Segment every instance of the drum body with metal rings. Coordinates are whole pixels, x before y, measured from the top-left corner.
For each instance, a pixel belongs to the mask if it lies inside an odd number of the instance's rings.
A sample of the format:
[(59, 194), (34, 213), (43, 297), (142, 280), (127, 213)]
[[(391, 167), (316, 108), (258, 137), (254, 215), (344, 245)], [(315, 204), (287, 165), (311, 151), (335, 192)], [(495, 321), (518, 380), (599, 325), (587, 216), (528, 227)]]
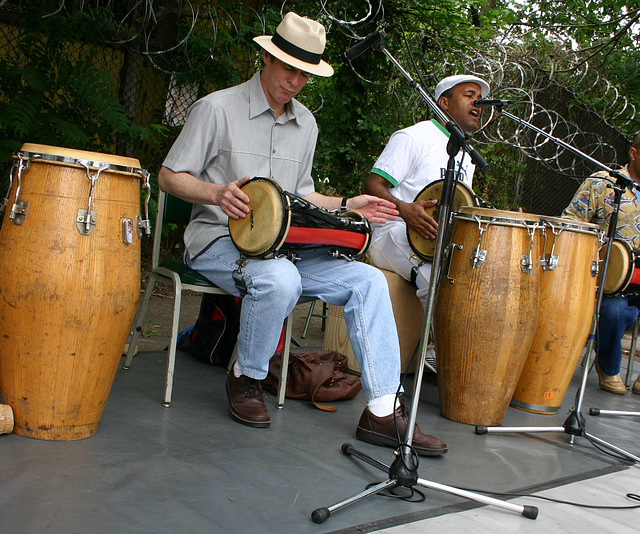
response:
[(232, 241), (239, 251), (249, 257), (268, 258), (313, 249), (326, 249), (329, 254), (350, 259), (357, 259), (363, 256), (369, 247), (371, 231), (368, 221), (356, 212), (344, 212), (338, 215), (318, 207), (299, 197), (286, 191), (274, 180), (270, 178), (256, 177), (243, 184), (242, 189), (250, 199), (250, 213), (243, 219), (229, 219), (229, 229)]
[(599, 237), (597, 224), (579, 223), (570, 219), (553, 218), (541, 216), (544, 253), (540, 276), (540, 291), (536, 331), (511, 401), (511, 406), (530, 412), (542, 414), (555, 414), (559, 409), (572, 378), (591, 329), (596, 300)]
[[(427, 261), (433, 261), (436, 239), (426, 239), (414, 229), (407, 226), (407, 237), (411, 248), (416, 255), (421, 259)], [(451, 208), (451, 213), (456, 211), (463, 206), (477, 206), (477, 199), (472, 190), (465, 184), (457, 181)], [(444, 180), (436, 180), (423, 188), (416, 196), (414, 201), (440, 200), (444, 183)], [(437, 221), (439, 214), (439, 203), (434, 206), (425, 208), (425, 212)]]
[[(640, 293), (640, 250), (632, 248), (628, 242), (620, 239), (614, 239), (611, 244), (611, 247), (603, 291), (605, 295), (612, 296), (617, 296), (625, 294), (635, 294)], [(604, 255), (605, 247), (600, 251)]]
[(502, 422), (524, 363), (535, 332), (540, 280), (540, 244), (539, 219), (537, 215), (472, 207), (462, 207), (453, 215), (451, 239), (445, 254), (434, 310), (434, 333), (437, 361), (440, 413), (446, 418), (467, 424), (493, 426)]
[(43, 145), (25, 144), (18, 154), (20, 173), (16, 170), (9, 193), (13, 206), (5, 212), (0, 229), (0, 401), (13, 407), (15, 421), (14, 432), (29, 437), (50, 440), (72, 440), (90, 437), (96, 432), (103, 413), (136, 309), (140, 290), (140, 240), (134, 224), (140, 212), (139, 161), (130, 158)]

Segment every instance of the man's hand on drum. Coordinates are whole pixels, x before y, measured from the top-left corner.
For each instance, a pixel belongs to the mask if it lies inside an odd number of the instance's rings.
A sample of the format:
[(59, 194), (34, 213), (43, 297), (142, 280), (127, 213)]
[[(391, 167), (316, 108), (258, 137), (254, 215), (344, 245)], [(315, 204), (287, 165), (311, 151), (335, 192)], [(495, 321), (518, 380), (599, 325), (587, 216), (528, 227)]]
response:
[(412, 203), (404, 203), (399, 207), (400, 211), (400, 215), (405, 222), (407, 226), (418, 232), (424, 239), (435, 239), (438, 228), (438, 224), (436, 220), (428, 214), (425, 210), (436, 205), (438, 200), (419, 200)]
[(216, 192), (216, 196), (214, 204), (219, 205), (224, 213), (233, 219), (240, 219), (245, 217), (250, 212), (249, 203), (251, 199), (239, 188), (250, 179), (248, 175), (225, 186), (219, 186)]
[(388, 220), (393, 220), (400, 214), (393, 203), (375, 196), (369, 195), (359, 195), (348, 200), (348, 210), (357, 211), (371, 222), (378, 223), (384, 223)]

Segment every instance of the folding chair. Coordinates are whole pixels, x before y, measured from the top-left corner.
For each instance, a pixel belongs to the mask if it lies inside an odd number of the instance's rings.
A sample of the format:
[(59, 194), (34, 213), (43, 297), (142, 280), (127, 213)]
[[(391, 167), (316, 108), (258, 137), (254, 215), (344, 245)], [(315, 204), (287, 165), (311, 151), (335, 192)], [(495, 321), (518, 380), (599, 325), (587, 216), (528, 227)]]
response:
[[(147, 287), (133, 323), (132, 333), (123, 368), (129, 371), (155, 285), (159, 282), (174, 286), (173, 320), (168, 352), (166, 380), (163, 407), (171, 407), (172, 392), (181, 305), (183, 291), (187, 290), (204, 294), (227, 294), (227, 292), (215, 285), (196, 271), (187, 267), (181, 259), (160, 259), (163, 223), (174, 223), (185, 227), (189, 222), (192, 204), (160, 191), (158, 201), (157, 215), (152, 254), (152, 270)], [(290, 314), (285, 321), (285, 335), (283, 345), (282, 372), (277, 397), (277, 408), (283, 408), (287, 375), (293, 314)], [(231, 360), (235, 361), (237, 350), (237, 344)]]

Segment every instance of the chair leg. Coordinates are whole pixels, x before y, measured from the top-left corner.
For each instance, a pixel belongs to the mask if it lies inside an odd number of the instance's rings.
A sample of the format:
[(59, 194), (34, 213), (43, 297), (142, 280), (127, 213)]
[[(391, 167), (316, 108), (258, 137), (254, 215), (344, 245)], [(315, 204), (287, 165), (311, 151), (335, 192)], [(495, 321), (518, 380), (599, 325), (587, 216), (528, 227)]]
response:
[(238, 345), (237, 340), (234, 346), (234, 348), (227, 367), (227, 372), (232, 372), (233, 367), (236, 361), (237, 361), (238, 353)]
[(631, 382), (633, 366), (635, 358), (636, 345), (637, 341), (639, 328), (640, 324), (640, 317), (635, 323), (630, 347), (628, 364), (627, 369), (626, 375), (625, 384), (628, 388), (631, 386)]
[(286, 385), (288, 370), (289, 357), (291, 346), (291, 336), (293, 324), (293, 311), (287, 317), (285, 321), (281, 366), (280, 379), (278, 387), (276, 407), (281, 410), (284, 406), (284, 402), (286, 390)]
[(165, 407), (171, 407), (171, 402), (172, 390), (175, 365), (177, 340), (179, 332), (179, 321), (181, 308), (182, 286), (178, 273), (172, 273), (174, 289), (174, 303), (172, 327), (170, 340), (168, 350), (167, 367), (166, 382), (164, 398), (162, 405)]
[(149, 278), (146, 290), (133, 323), (132, 334), (128, 350), (126, 355), (125, 362), (122, 368), (125, 370), (129, 370), (142, 329), (143, 324), (152, 294), (158, 277), (157, 273), (152, 273)]
[(311, 317), (318, 317), (322, 319), (322, 323), (321, 330), (324, 332), (326, 328), (327, 312), (327, 305), (324, 301), (322, 302), (323, 306), (322, 313), (320, 314), (313, 314), (314, 310), (317, 299), (311, 301), (309, 310), (303, 331), (301, 337), (305, 340), (310, 323)]
[(311, 318), (312, 318), (316, 300), (312, 300), (310, 304), (310, 306), (305, 325), (301, 336), (304, 340), (306, 337), (310, 322)]

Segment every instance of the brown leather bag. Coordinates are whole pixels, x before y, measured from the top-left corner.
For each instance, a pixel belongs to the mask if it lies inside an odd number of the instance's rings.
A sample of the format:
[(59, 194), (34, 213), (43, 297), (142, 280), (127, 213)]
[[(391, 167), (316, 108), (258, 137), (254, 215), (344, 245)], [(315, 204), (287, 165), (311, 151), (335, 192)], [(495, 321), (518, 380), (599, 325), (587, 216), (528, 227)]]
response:
[[(318, 409), (325, 411), (336, 411), (336, 406), (318, 404), (318, 402), (331, 402), (342, 399), (350, 399), (356, 396), (362, 387), (359, 377), (347, 374), (348, 366), (347, 357), (335, 351), (325, 350), (319, 350), (303, 353), (290, 353), (286, 388), (285, 393), (286, 398), (304, 400), (311, 400)], [(271, 357), (268, 375), (262, 385), (264, 389), (276, 395), (280, 377), (281, 361), (281, 351)]]

